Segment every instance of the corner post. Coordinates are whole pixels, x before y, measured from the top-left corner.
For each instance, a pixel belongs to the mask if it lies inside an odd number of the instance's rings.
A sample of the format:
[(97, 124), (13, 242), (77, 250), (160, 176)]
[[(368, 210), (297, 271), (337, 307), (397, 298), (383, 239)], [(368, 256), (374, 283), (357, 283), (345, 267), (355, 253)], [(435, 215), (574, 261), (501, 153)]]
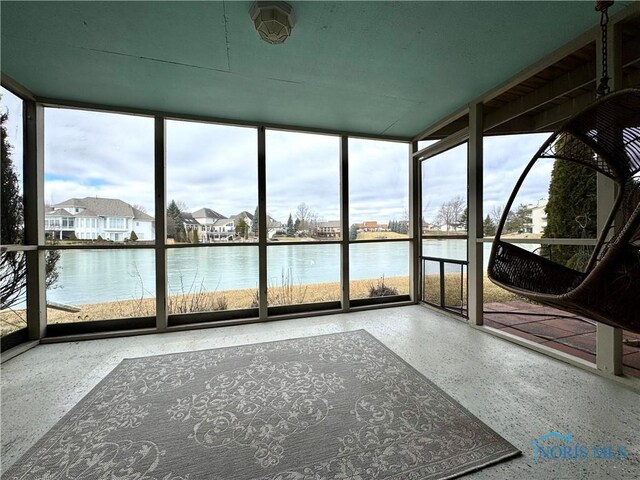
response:
[[(598, 323), (596, 333), (596, 363), (598, 370), (616, 375), (621, 375), (623, 370), (623, 341), (621, 329)], [(611, 90), (615, 91), (622, 88), (622, 39), (619, 24), (610, 22), (608, 26), (608, 66)], [(601, 174), (597, 174), (597, 220), (598, 232), (602, 231), (608, 216), (615, 202), (617, 191), (616, 185), (613, 180)], [(597, 80), (602, 76), (602, 43), (598, 37), (596, 45)], [(618, 228), (617, 222), (614, 222), (614, 229)]]
[(468, 259), (467, 286), (469, 323), (475, 325), (483, 325), (483, 283), (484, 277), (483, 254), (483, 129), (483, 103), (476, 103), (469, 106), (469, 132), (468, 155), (468, 222), (467, 251)]
[(268, 229), (266, 199), (266, 129), (262, 126), (258, 128), (258, 220), (259, 224), (258, 237), (259, 265), (259, 319), (263, 321), (267, 319), (268, 313), (268, 304), (267, 249)]
[(156, 226), (155, 237), (156, 297), (156, 330), (165, 331), (168, 327), (167, 253), (166, 244), (166, 236), (167, 232), (166, 225), (166, 126), (164, 118), (157, 116), (154, 120), (154, 156), (155, 174), (154, 178), (155, 186), (155, 222)]
[(41, 248), (45, 243), (44, 220), (44, 107), (32, 100), (24, 100), (24, 163), (23, 167), (24, 189), (24, 204), (25, 244), (38, 249), (25, 252), (27, 271), (27, 289), (26, 293), (27, 309), (27, 323), (29, 340), (38, 340), (46, 336), (47, 321), (46, 310), (46, 251)]
[(350, 298), (350, 289), (349, 250), (350, 236), (349, 213), (349, 166), (348, 137), (344, 135), (340, 137), (340, 189), (341, 207), (340, 228), (342, 237), (340, 245), (341, 249), (341, 308), (344, 313), (349, 312)]
[(409, 197), (410, 201), (409, 210), (409, 221), (408, 232), (411, 234), (409, 275), (410, 281), (410, 298), (415, 303), (421, 300), (422, 292), (420, 291), (421, 279), (421, 268), (420, 263), (422, 230), (421, 201), (421, 193), (422, 191), (420, 169), (421, 163), (413, 155), (418, 149), (418, 141), (413, 141), (409, 146)]

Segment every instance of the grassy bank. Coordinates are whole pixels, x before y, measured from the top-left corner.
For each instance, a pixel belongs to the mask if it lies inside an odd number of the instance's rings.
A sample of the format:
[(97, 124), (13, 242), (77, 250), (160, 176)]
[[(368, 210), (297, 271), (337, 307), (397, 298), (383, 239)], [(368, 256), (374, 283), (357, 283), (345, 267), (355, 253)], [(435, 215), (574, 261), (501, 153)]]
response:
[[(48, 323), (62, 323), (151, 316), (155, 316), (155, 298), (140, 298), (109, 302), (75, 305), (80, 308), (80, 312), (70, 312), (47, 308)], [(242, 289), (213, 292), (204, 291), (187, 294), (170, 295), (169, 300), (169, 314), (215, 311), (249, 308), (257, 306), (257, 289)], [(328, 282), (303, 285), (288, 284), (268, 287), (268, 305), (281, 305), (311, 303), (340, 300), (340, 282)], [(0, 312), (0, 332), (5, 335), (26, 325), (26, 312), (23, 310), (5, 311)], [(350, 283), (351, 298), (365, 298), (369, 296), (369, 288), (378, 284), (379, 279), (355, 280)], [(400, 295), (409, 293), (408, 277), (390, 277), (384, 279), (384, 284), (397, 290)]]
[[(49, 323), (63, 323), (151, 316), (155, 316), (155, 298), (140, 298), (108, 302), (77, 305), (79, 312), (69, 312), (47, 308), (47, 318)], [(171, 314), (229, 310), (257, 307), (257, 291), (253, 289), (241, 289), (216, 292), (198, 292), (189, 294), (171, 295), (169, 299), (169, 310)], [(269, 305), (282, 305), (336, 301), (340, 301), (340, 285), (338, 281), (303, 285), (282, 285), (268, 287)], [(26, 326), (26, 312), (22, 310), (0, 312), (0, 333), (4, 335)], [(460, 305), (460, 289), (459, 274), (445, 274), (445, 297), (448, 305)], [(494, 285), (485, 276), (484, 287), (485, 302), (503, 302), (515, 299), (516, 296)], [(355, 280), (350, 283), (351, 298), (367, 298), (371, 287), (377, 287), (381, 279), (370, 279), (366, 280)], [(438, 275), (427, 275), (424, 280), (427, 300), (439, 304), (440, 293)], [(409, 293), (408, 277), (384, 277), (385, 286), (395, 288), (401, 296)], [(463, 285), (463, 294), (466, 294), (466, 281)]]

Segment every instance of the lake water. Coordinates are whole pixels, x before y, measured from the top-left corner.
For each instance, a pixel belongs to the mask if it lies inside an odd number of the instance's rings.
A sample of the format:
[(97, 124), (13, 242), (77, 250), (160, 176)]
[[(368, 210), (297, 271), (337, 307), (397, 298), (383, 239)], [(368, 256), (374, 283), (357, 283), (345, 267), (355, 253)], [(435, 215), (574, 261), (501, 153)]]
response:
[[(94, 303), (155, 296), (154, 250), (62, 250), (58, 267), (59, 277), (56, 287), (47, 291), (48, 300), (68, 304)], [(167, 253), (169, 289), (170, 294), (194, 292), (201, 289), (210, 290), (258, 289), (258, 246), (226, 247), (171, 248)], [(295, 245), (269, 245), (268, 250), (268, 280), (270, 285), (281, 285), (284, 278), (295, 284), (334, 282), (340, 281), (340, 245)], [(354, 243), (350, 248), (350, 277), (354, 280), (409, 275), (409, 243)], [(423, 240), (423, 255), (462, 260), (466, 260), (466, 240)], [(484, 244), (485, 268), (492, 245)], [(429, 271), (436, 272), (436, 264), (429, 264)], [(459, 267), (452, 267), (449, 271), (459, 271)], [(527, 245), (531, 250), (538, 245)]]

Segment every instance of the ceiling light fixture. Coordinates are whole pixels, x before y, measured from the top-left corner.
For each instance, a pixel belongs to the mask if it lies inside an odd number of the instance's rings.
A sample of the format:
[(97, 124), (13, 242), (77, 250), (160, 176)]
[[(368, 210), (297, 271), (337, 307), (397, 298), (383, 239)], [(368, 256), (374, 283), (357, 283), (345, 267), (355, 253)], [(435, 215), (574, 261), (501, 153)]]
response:
[(294, 22), (293, 19), (292, 8), (289, 4), (279, 1), (256, 1), (251, 8), (250, 13), (255, 28), (263, 40), (271, 44), (283, 44), (291, 34)]

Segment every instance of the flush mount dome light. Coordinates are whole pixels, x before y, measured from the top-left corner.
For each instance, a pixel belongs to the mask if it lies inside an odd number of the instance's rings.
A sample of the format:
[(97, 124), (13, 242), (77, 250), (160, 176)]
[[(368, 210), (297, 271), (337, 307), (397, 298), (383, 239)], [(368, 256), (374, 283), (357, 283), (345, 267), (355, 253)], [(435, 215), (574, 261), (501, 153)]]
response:
[(284, 43), (291, 34), (293, 26), (293, 18), (291, 6), (284, 2), (276, 1), (256, 1), (251, 8), (250, 14), (255, 27), (262, 39), (271, 44), (279, 44)]

